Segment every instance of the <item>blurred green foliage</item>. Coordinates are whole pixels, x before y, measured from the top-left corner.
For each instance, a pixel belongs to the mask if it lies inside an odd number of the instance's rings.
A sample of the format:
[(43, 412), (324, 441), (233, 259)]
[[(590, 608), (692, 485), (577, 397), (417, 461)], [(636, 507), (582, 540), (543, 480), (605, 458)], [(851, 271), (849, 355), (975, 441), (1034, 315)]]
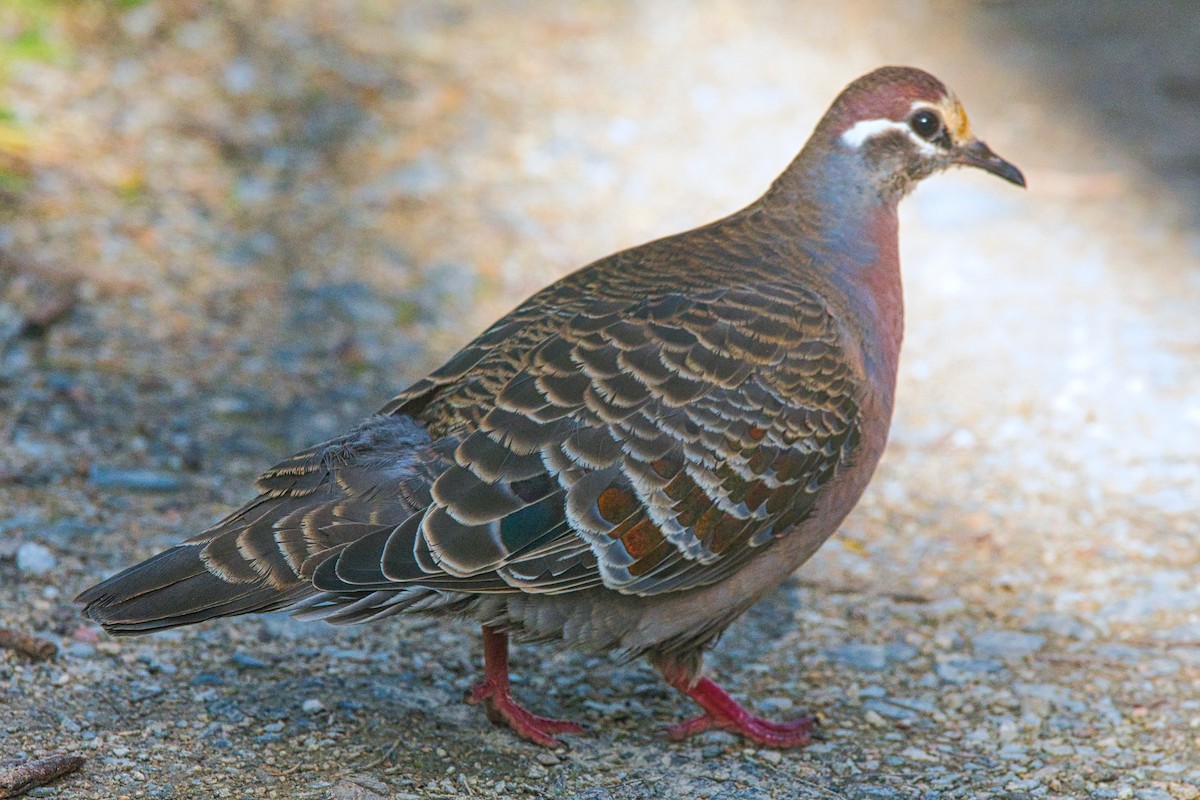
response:
[[(67, 55), (66, 45), (52, 32), (80, 3), (69, 0), (3, 0), (0, 4), (0, 92), (2, 92), (14, 66), (19, 63), (32, 61), (47, 62), (55, 61)], [(25, 129), (18, 114), (6, 104), (0, 94), (0, 194), (10, 197), (22, 195), (29, 185), (28, 164), (26, 158), (29, 148), (30, 133)]]
[(80, 4), (72, 0), (4, 0), (0, 5), (0, 76), (7, 72), (13, 64), (22, 61), (51, 61), (64, 54), (62, 45), (49, 35), (50, 28), (64, 15)]

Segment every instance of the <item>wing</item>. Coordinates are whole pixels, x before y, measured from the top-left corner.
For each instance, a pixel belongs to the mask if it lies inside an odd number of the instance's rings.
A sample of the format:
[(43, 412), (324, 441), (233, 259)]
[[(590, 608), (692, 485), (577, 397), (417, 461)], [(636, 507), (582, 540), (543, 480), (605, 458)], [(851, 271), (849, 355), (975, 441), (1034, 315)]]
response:
[(391, 528), (370, 533), (321, 563), (312, 576), (316, 588), (330, 592), (367, 592), (408, 585), (472, 591), (470, 581), (492, 580), (511, 591), (562, 593), (601, 586), (644, 596), (682, 590), (718, 581), (756, 552), (790, 531), (813, 510), (818, 492), (851, 458), (859, 439), (858, 406), (860, 380), (839, 329), (819, 298), (794, 286), (774, 286), (767, 292), (731, 289), (661, 293), (640, 299), (624, 298), (606, 285), (603, 300), (576, 286), (573, 294), (559, 285), (556, 294), (531, 300), (537, 312), (524, 318), (524, 306), (383, 410), (419, 419), (450, 459), (428, 486), (429, 505)]

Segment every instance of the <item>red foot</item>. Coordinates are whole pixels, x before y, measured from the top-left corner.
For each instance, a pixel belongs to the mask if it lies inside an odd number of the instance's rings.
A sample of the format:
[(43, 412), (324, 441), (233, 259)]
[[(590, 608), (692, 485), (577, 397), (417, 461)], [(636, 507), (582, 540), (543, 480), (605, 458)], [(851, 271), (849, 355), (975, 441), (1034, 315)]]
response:
[(536, 716), (517, 703), (511, 696), (508, 667), (508, 635), (483, 626), (485, 678), (466, 694), (465, 701), (472, 705), (484, 702), (486, 715), (493, 724), (505, 724), (522, 737), (544, 747), (553, 748), (564, 745), (551, 734), (562, 733), (586, 733), (588, 728), (580, 724), (568, 721)]
[(788, 723), (778, 723), (752, 715), (709, 678), (703, 677), (693, 686), (688, 687), (685, 679), (671, 680), (672, 685), (685, 693), (702, 707), (706, 713), (698, 717), (670, 727), (667, 732), (670, 739), (681, 740), (705, 730), (716, 728), (733, 732), (761, 745), (781, 749), (806, 746), (812, 741), (811, 734), (816, 724), (814, 717), (804, 717)]

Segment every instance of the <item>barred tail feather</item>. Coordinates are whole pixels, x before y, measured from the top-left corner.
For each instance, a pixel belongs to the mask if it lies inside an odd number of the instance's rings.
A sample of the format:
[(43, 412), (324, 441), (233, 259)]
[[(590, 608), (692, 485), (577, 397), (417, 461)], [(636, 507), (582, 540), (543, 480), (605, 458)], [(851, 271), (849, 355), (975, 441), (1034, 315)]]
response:
[(230, 583), (209, 572), (200, 557), (203, 544), (184, 544), (154, 556), (81, 593), (75, 601), (85, 605), (84, 613), (110, 633), (117, 635), (134, 635), (191, 624), (218, 617), (271, 611), (294, 604), (315, 591), (310, 584), (302, 583), (283, 591), (264, 582), (246, 583)]

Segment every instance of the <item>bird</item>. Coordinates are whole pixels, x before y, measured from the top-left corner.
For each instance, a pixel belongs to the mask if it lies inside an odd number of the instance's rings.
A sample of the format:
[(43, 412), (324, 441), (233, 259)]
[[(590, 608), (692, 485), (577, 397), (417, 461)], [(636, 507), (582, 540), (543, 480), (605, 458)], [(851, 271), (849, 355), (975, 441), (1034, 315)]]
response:
[(339, 624), (372, 622), (400, 613), (458, 616), (480, 624), (484, 676), (464, 697), (523, 738), (550, 748), (585, 726), (535, 715), (512, 695), (508, 662), (510, 639), (648, 660), (670, 685), (699, 705), (700, 715), (667, 728), (672, 740), (719, 728), (769, 748), (799, 747), (811, 742), (816, 723), (811, 716), (779, 723), (752, 714), (702, 671), (704, 655), (728, 625), (791, 575), (833, 534), (864, 492), (885, 447), (892, 415), (903, 326), (897, 204), (920, 180), (954, 165), (976, 167), (1024, 188), (1024, 175), (974, 135), (961, 102), (937, 77), (915, 67), (883, 66), (851, 82), (835, 99), (798, 155), (758, 200), (722, 219), (601, 258), (537, 292), (352, 430), (281, 461), (256, 480), (257, 496), (210, 528), (78, 594), (85, 614), (113, 635), (140, 634), (232, 615), (278, 611)]

